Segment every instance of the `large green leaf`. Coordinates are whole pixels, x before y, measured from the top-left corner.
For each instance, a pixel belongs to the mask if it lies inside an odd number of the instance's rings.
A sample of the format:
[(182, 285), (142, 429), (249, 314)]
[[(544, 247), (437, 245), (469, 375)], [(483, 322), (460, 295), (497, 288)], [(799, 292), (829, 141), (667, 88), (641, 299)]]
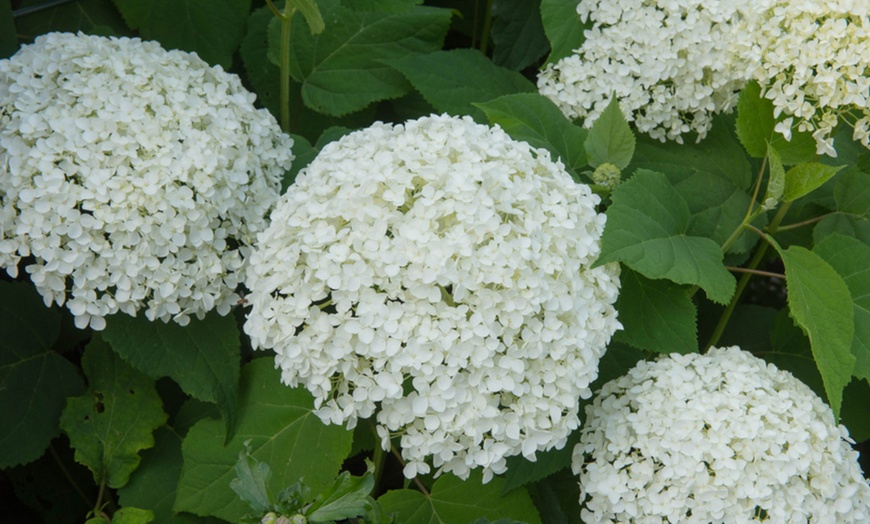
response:
[(817, 244), (826, 236), (834, 232), (847, 236), (853, 236), (870, 245), (870, 174), (857, 169), (849, 169), (840, 175), (835, 181), (834, 196), (837, 212), (824, 218), (816, 227), (812, 233)]
[(473, 104), (485, 113), (491, 124), (499, 124), (513, 139), (524, 141), (535, 147), (548, 149), (552, 154), (554, 159), (559, 158), (565, 164), (566, 168), (575, 180), (581, 181), (580, 169), (588, 164), (584, 145), (589, 131), (570, 122), (552, 101), (536, 93), (522, 93), (503, 96), (487, 102)]
[(422, 56), (409, 56), (399, 59), (392, 60), (388, 63), (399, 70), (423, 96), (430, 103), (439, 111), (458, 115), (469, 114), (479, 121), (486, 122), (485, 114), (473, 104), (492, 100), (505, 95), (536, 91), (535, 86), (519, 73), (497, 66), (476, 50), (468, 49), (456, 49), (449, 51), (440, 51)]
[(246, 441), (250, 441), (251, 456), (271, 466), (272, 472), (270, 488), (274, 494), (302, 479), (315, 495), (330, 485), (351, 448), (352, 433), (339, 426), (325, 426), (313, 413), (313, 399), (305, 389), (287, 387), (280, 382), (280, 371), (274, 369), (272, 358), (258, 358), (241, 370), (239, 423), (235, 435), (224, 446), (226, 434), (222, 422), (210, 419), (199, 420), (188, 432), (182, 447), (184, 461), (174, 510), (236, 521), (249, 510), (230, 488), (230, 483), (235, 476), (234, 466)]
[(202, 320), (192, 319), (188, 325), (183, 327), (174, 323), (152, 322), (141, 316), (133, 317), (123, 314), (112, 315), (108, 320), (102, 337), (123, 359), (137, 369), (153, 378), (170, 377), (189, 395), (198, 399), (216, 403), (231, 433), (236, 421), (236, 395), (240, 366), (240, 335), (233, 316), (222, 317), (213, 311)]
[[(450, 23), (451, 12), (445, 9), (417, 6), (405, 12), (382, 12), (360, 11), (339, 4), (323, 10), (327, 28), (320, 34), (312, 35), (301, 16), (293, 19), (290, 74), (301, 86), (302, 98), (307, 106), (319, 112), (335, 116), (339, 116), (361, 110), (373, 102), (400, 97), (411, 89), (404, 76), (387, 63), (400, 58), (413, 60), (418, 56), (440, 49)], [(277, 39), (271, 38), (269, 56), (274, 62), (280, 54)], [(270, 32), (278, 31), (279, 22), (276, 18), (271, 24)]]
[(526, 0), (518, 2), (514, 0), (494, 0), (492, 4), (492, 28), (491, 32), (494, 45), (492, 58), (496, 65), (519, 71), (531, 65), (544, 55), (550, 49), (542, 24), (540, 10), (540, 0)]
[(820, 256), (800, 246), (793, 246), (784, 251), (777, 247), (784, 263), (788, 289), (788, 304), (793, 318), (809, 336), (813, 356), (823, 380), (827, 397), (835, 416), (839, 418), (843, 390), (851, 379), (855, 358), (851, 351), (854, 334), (854, 316), (851, 296), (848, 288), (842, 277)]
[(689, 353), (698, 351), (696, 319), (697, 314), (696, 309), (685, 289), (665, 280), (650, 280), (631, 270), (624, 270), (620, 276), (621, 286), (620, 295), (616, 306), (619, 313), (619, 320), (623, 325), (623, 330), (617, 332), (614, 339), (640, 349), (662, 353)]
[(619, 169), (624, 169), (629, 165), (635, 150), (635, 137), (619, 107), (615, 95), (606, 108), (591, 126), (585, 145), (590, 165), (596, 167), (605, 163), (615, 164)]
[(250, 7), (250, 0), (113, 0), (130, 27), (139, 30), (139, 35), (146, 39), (159, 41), (166, 48), (195, 52), (206, 62), (228, 69), (232, 63), (232, 56), (240, 44), (245, 31), (246, 18)]
[(542, 521), (551, 524), (584, 524), (578, 509), (578, 502), (580, 498), (580, 491), (577, 476), (573, 474), (569, 466), (560, 471), (527, 487), (527, 489), (540, 513)]
[(247, 78), (257, 96), (257, 103), (262, 107), (266, 107), (277, 119), (279, 115), (280, 99), (280, 68), (269, 60), (268, 53), (270, 46), (268, 31), (270, 24), (275, 16), (268, 7), (264, 6), (253, 11), (248, 18), (246, 32), (241, 43), (239, 51), (245, 70)]
[(602, 252), (596, 264), (619, 261), (650, 279), (667, 279), (677, 283), (697, 285), (704, 289), (710, 299), (719, 303), (727, 302), (733, 294), (736, 283), (734, 277), (724, 268), (720, 246), (711, 239), (687, 235), (691, 217), (689, 206), (663, 174), (640, 169), (632, 178), (618, 186), (612, 195), (612, 204), (607, 213), (608, 219), (602, 239)]
[(780, 155), (781, 160), (784, 165), (791, 165), (812, 160), (816, 157), (815, 150), (815, 142), (810, 133), (793, 131), (791, 139), (787, 141), (782, 135), (774, 131), (777, 121), (774, 117), (773, 103), (768, 99), (761, 96), (761, 88), (754, 80), (745, 86), (741, 93), (738, 104), (737, 133), (741, 142), (751, 156), (757, 158), (764, 158), (768, 151), (768, 144), (772, 145)]
[(82, 396), (70, 398), (62, 415), (60, 425), (69, 437), (71, 446), (76, 450), (76, 461), (85, 465), (92, 471), (97, 484), (104, 482), (111, 488), (120, 488), (126, 484), (132, 472), (138, 467), (140, 460), (139, 452), (154, 445), (153, 431), (166, 422), (167, 417), (162, 408), (162, 402), (155, 389), (153, 381), (124, 362), (99, 337), (95, 337), (86, 349), (82, 361), (82, 367), (89, 383), (88, 391)]
[[(112, 35), (123, 35), (129, 32), (124, 20), (111, 0), (80, 0), (54, 6), (49, 8), (20, 16), (15, 19), (16, 28), (23, 41), (32, 39), (38, 35), (52, 31), (71, 32), (81, 31), (87, 34)], [(25, 0), (18, 5), (18, 9), (40, 6), (47, 3), (43, 0)]]
[(582, 22), (577, 12), (578, 1), (574, 0), (541, 0), (541, 17), (545, 32), (551, 44), (551, 52), (546, 61), (548, 65), (572, 54), (572, 51), (580, 47), (585, 39), (584, 32), (592, 27), (592, 22)]
[(75, 366), (51, 349), (60, 332), (60, 316), (56, 310), (45, 308), (42, 299), (31, 285), (23, 283), (0, 282), (0, 351), (0, 469), (33, 461), (43, 454), (49, 443), (60, 431), (58, 423), (67, 397), (83, 393), (84, 385)]
[(507, 459), (508, 468), (505, 474), (505, 481), (502, 493), (508, 493), (514, 489), (542, 479), (564, 468), (571, 463), (571, 459), (574, 446), (579, 442), (580, 432), (576, 431), (569, 436), (565, 445), (559, 449), (553, 449), (537, 453), (535, 462), (533, 462), (519, 455), (513, 456)]
[(798, 164), (791, 168), (785, 175), (785, 186), (783, 196), (783, 200), (787, 202), (793, 201), (809, 193), (818, 188), (838, 172), (845, 166), (830, 166), (825, 164), (814, 162), (807, 162)]
[(378, 499), (385, 514), (396, 513), (398, 522), (405, 524), (468, 524), (482, 517), (491, 520), (507, 518), (524, 522), (528, 524), (537, 524), (541, 522), (539, 515), (527, 492), (522, 488), (515, 489), (502, 496), (504, 481), (497, 477), (482, 485), (480, 472), (474, 471), (468, 480), (463, 481), (451, 474), (442, 475), (434, 484), (428, 496), (422, 492), (408, 489), (394, 490), (383, 495)]
[(813, 251), (821, 257), (843, 278), (851, 294), (854, 316), (854, 338), (851, 346), (852, 352), (856, 359), (853, 375), (870, 382), (870, 264), (870, 246), (856, 239), (838, 234), (832, 234), (816, 245)]

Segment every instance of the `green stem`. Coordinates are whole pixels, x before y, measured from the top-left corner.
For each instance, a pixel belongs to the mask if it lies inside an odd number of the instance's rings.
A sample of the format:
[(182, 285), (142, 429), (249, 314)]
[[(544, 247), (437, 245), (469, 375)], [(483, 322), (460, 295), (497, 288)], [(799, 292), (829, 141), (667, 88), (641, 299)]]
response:
[(784, 279), (785, 275), (778, 273), (771, 272), (754, 269), (744, 268), (740, 267), (726, 266), (726, 268), (730, 271), (742, 273), (750, 273), (754, 275), (764, 276)]
[(796, 223), (782, 226), (778, 227), (778, 231), (784, 231), (794, 229), (820, 221), (828, 216), (829, 216), (835, 213), (829, 213), (823, 215)]
[(485, 54), (487, 53), (488, 43), (490, 37), (492, 18), (492, 0), (486, 0), (483, 26), (481, 34), (480, 49), (481, 53)]
[(105, 477), (101, 482), (99, 488), (97, 499), (94, 509), (94, 515), (99, 515), (104, 517), (102, 518), (106, 518), (106, 514), (102, 511), (101, 507), (106, 485)]
[(291, 128), (290, 109), (290, 51), (292, 19), (297, 9), (288, 1), (285, 6), (284, 12), (282, 16), (282, 21), (280, 47), (280, 113), (281, 127), (283, 131), (289, 133)]

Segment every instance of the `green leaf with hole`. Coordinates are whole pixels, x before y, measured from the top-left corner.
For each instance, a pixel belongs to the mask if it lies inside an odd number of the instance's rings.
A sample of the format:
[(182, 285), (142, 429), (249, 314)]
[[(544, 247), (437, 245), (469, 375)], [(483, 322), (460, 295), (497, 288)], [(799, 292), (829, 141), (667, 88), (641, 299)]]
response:
[(534, 505), (525, 489), (517, 488), (503, 495), (504, 480), (498, 477), (485, 484), (481, 484), (481, 475), (476, 469), (467, 480), (463, 481), (451, 474), (445, 474), (436, 480), (428, 496), (419, 491), (407, 489), (389, 491), (378, 499), (384, 512), (388, 514), (395, 513), (398, 521), (407, 524), (454, 524), (462, 522), (471, 522), (480, 518), (508, 518), (531, 524), (540, 524), (541, 520)]
[(548, 65), (572, 54), (574, 49), (579, 48), (585, 39), (584, 32), (592, 27), (592, 22), (583, 22), (577, 12), (578, 1), (573, 0), (541, 0), (541, 18), (545, 33), (551, 45), (551, 52), (546, 61)]
[(244, 35), (250, 0), (113, 0), (129, 26), (138, 31), (140, 36), (145, 39), (159, 41), (164, 48), (195, 52), (208, 63), (230, 69), (233, 55), (238, 48)]
[(689, 353), (698, 351), (696, 319), (697, 314), (696, 309), (685, 289), (666, 280), (650, 280), (631, 270), (624, 270), (620, 276), (621, 286), (620, 295), (616, 306), (623, 329), (615, 334), (614, 340), (628, 344), (639, 349), (663, 353)]
[(632, 178), (618, 186), (612, 195), (612, 205), (607, 211), (607, 223), (602, 238), (602, 251), (596, 265), (618, 260), (649, 279), (666, 279), (681, 284), (699, 285), (710, 299), (718, 303), (726, 303), (734, 293), (736, 281), (723, 265), (720, 245), (708, 238), (687, 235), (691, 218), (689, 206), (663, 174), (639, 169)]
[(17, 282), (0, 282), (0, 330), (4, 335), (0, 340), (0, 469), (34, 461), (43, 454), (52, 439), (60, 433), (59, 420), (67, 397), (81, 394), (85, 388), (76, 366), (51, 349), (59, 335), (61, 319), (57, 310), (46, 308), (41, 297), (31, 285)]
[(814, 162), (796, 164), (785, 175), (785, 186), (783, 194), (783, 201), (790, 202), (808, 194), (819, 187), (846, 166), (830, 166), (825, 164)]
[(487, 122), (485, 114), (473, 104), (485, 102), (510, 94), (536, 92), (536, 87), (519, 73), (496, 65), (478, 51), (471, 49), (456, 49), (448, 51), (442, 51), (420, 56), (409, 56), (399, 59), (390, 60), (389, 64), (399, 70), (433, 107), (439, 111), (457, 115), (470, 114), (478, 121)]
[[(328, 22), (325, 30), (320, 34), (312, 35), (301, 17), (294, 17), (292, 24), (292, 37), (290, 74), (301, 86), (302, 99), (308, 107), (325, 114), (339, 116), (361, 110), (373, 102), (401, 97), (410, 90), (410, 86), (401, 73), (387, 63), (396, 59), (411, 59), (440, 49), (450, 23), (451, 10), (418, 5), (405, 12), (384, 12), (358, 11), (348, 6), (334, 5), (323, 10), (323, 16)], [(274, 62), (280, 54), (279, 45), (280, 39), (270, 38), (269, 56)], [(270, 33), (280, 32), (280, 20), (271, 21)]]
[(155, 389), (153, 380), (133, 368), (112, 351), (99, 337), (95, 337), (87, 347), (82, 360), (82, 368), (90, 385), (84, 395), (68, 399), (60, 424), (75, 451), (75, 460), (90, 469), (98, 485), (105, 482), (108, 487), (117, 488), (123, 487), (140, 463), (139, 452), (152, 447), (154, 443), (153, 432), (167, 421), (167, 417), (162, 408), (162, 402)]
[(596, 167), (605, 163), (615, 164), (621, 170), (626, 168), (631, 161), (635, 148), (635, 137), (619, 107), (618, 101), (614, 95), (609, 104), (591, 126), (585, 145), (590, 165)]
[[(783, 135), (774, 130), (778, 120), (774, 118), (774, 111), (772, 101), (762, 96), (760, 86), (754, 81), (748, 84), (743, 88), (738, 102), (736, 127), (738, 137), (750, 156), (757, 158), (764, 158), (768, 151), (768, 144), (772, 145), (780, 155), (781, 162), (785, 165), (791, 165), (810, 161), (816, 158), (816, 152), (815, 142), (810, 133), (793, 131), (790, 140), (786, 140)], [(785, 118), (784, 114), (779, 118)]]
[(234, 468), (245, 442), (250, 440), (251, 456), (271, 467), (270, 488), (273, 494), (301, 480), (315, 495), (331, 485), (350, 449), (353, 433), (341, 426), (325, 425), (313, 413), (313, 399), (305, 389), (287, 387), (280, 382), (280, 371), (275, 369), (272, 358), (258, 358), (243, 368), (240, 383), (239, 421), (235, 435), (225, 444), (226, 436), (223, 423), (212, 419), (199, 420), (188, 432), (182, 447), (184, 461), (174, 510), (237, 521), (250, 510), (245, 503), (238, 498), (229, 486), (236, 475)]
[(570, 122), (552, 101), (536, 93), (522, 93), (503, 96), (487, 102), (473, 104), (485, 113), (490, 123), (497, 124), (514, 139), (524, 141), (537, 148), (544, 148), (550, 151), (554, 159), (559, 158), (565, 164), (566, 168), (575, 180), (581, 181), (580, 169), (588, 164), (584, 146), (588, 131)]
[(852, 353), (856, 359), (853, 375), (870, 382), (870, 267), (867, 263), (870, 259), (870, 246), (856, 239), (838, 234), (832, 234), (814, 247), (813, 251), (825, 260), (843, 279), (850, 292), (854, 316), (854, 336), (851, 347)]
[(776, 245), (784, 263), (787, 283), (789, 309), (793, 318), (809, 337), (814, 359), (822, 377), (828, 401), (836, 417), (839, 418), (843, 390), (850, 381), (856, 360), (851, 350), (854, 334), (854, 317), (852, 299), (845, 281), (821, 256), (800, 246), (792, 246), (785, 251)]
[(153, 378), (170, 377), (189, 395), (200, 400), (216, 403), (228, 427), (233, 429), (237, 416), (236, 396), (240, 365), (241, 342), (239, 332), (233, 316), (223, 317), (213, 312), (201, 320), (193, 318), (187, 326), (180, 326), (175, 323), (152, 322), (140, 315), (134, 318), (124, 314), (116, 314), (108, 319), (106, 328), (102, 335), (104, 340), (130, 365)]

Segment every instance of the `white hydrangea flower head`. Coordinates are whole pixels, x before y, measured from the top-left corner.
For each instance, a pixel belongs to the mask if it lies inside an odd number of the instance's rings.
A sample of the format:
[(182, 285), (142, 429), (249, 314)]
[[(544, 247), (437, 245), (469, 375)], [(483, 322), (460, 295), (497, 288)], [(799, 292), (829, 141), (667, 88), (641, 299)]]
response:
[(848, 524), (870, 522), (870, 486), (862, 474), (845, 428), (836, 424), (831, 410), (814, 392), (791, 375), (736, 347), (711, 349), (707, 354), (671, 355), (652, 362), (642, 361), (625, 375), (604, 385), (592, 404), (588, 406), (580, 443), (574, 448), (573, 469), (580, 477), (582, 517), (587, 523), (687, 523), (802, 522)]
[(557, 104), (567, 117), (582, 120), (584, 126), (590, 127), (615, 95), (623, 112), (638, 130), (662, 141), (668, 139), (682, 143), (685, 133), (695, 132), (700, 141), (711, 127), (714, 114), (730, 111), (736, 104), (739, 92), (747, 81), (750, 67), (741, 57), (730, 51), (733, 39), (747, 36), (735, 34), (735, 23), (744, 0), (581, 0), (576, 9), (583, 21), (592, 21), (592, 28), (585, 33), (585, 41), (573, 54), (547, 66), (538, 76), (538, 90)]
[(772, 101), (777, 115), (788, 115), (776, 129), (788, 139), (793, 128), (813, 133), (819, 154), (834, 156), (832, 131), (842, 118), (854, 128), (853, 138), (870, 147), (870, 45), (870, 2), (849, 0), (758, 0), (744, 15), (738, 27), (739, 31), (752, 37), (734, 40), (734, 54), (745, 56), (754, 66), (751, 76), (761, 84), (763, 95)]
[(303, 385), (315, 396), (316, 413), (325, 423), (356, 425), (357, 419), (374, 416), (384, 449), (389, 449), (391, 437), (400, 435), (407, 478), (430, 471), (429, 458), (436, 469), (466, 478), (472, 468), (482, 468), (485, 480), (505, 470), (506, 457), (520, 454), (533, 459), (537, 451), (565, 445), (568, 434), (578, 426), (579, 397), (587, 398), (606, 344), (619, 325), (613, 305), (618, 294), (618, 264), (590, 268), (598, 255), (605, 216), (594, 210), (600, 199), (586, 186), (577, 184), (547, 152), (513, 140), (503, 131), (474, 123), (469, 117), (431, 116), (398, 125), (378, 123), (327, 145), (283, 196), (272, 213), (270, 227), (259, 236), (246, 282), (252, 307), (244, 327), (255, 348), (275, 350), (283, 381), (290, 386)]
[(162, 49), (157, 43), (132, 39), (53, 33), (41, 36), (0, 65), (0, 264), (13, 278), (23, 257), (28, 263), (25, 269), (46, 303), (66, 304), (80, 327), (104, 328), (106, 316), (121, 311), (134, 316), (144, 306), (147, 318), (186, 323), (192, 314), (200, 317), (213, 308), (225, 315), (238, 298), (234, 292), (244, 277), (245, 257), (257, 235), (266, 226), (266, 215), (279, 196), (281, 175), (290, 167), (292, 139), (281, 133), (272, 115), (253, 106), (254, 95), (246, 91), (237, 77), (209, 65), (193, 54)]

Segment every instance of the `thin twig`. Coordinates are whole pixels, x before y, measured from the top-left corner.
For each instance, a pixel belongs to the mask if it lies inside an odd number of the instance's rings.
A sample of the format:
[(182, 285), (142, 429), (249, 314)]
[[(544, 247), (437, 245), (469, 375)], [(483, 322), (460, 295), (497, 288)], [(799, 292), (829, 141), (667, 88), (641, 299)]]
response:
[(749, 273), (756, 275), (765, 276), (776, 278), (785, 279), (785, 275), (777, 273), (754, 269), (744, 268), (740, 267), (726, 266), (726, 270), (727, 269), (734, 272)]
[[(412, 480), (417, 486), (424, 495), (428, 498), (430, 495), (426, 488), (419, 479), (415, 476)], [(393, 446), (391, 446), (391, 451), (393, 454), (399, 461), (404, 468), (406, 463), (397, 449)]]

